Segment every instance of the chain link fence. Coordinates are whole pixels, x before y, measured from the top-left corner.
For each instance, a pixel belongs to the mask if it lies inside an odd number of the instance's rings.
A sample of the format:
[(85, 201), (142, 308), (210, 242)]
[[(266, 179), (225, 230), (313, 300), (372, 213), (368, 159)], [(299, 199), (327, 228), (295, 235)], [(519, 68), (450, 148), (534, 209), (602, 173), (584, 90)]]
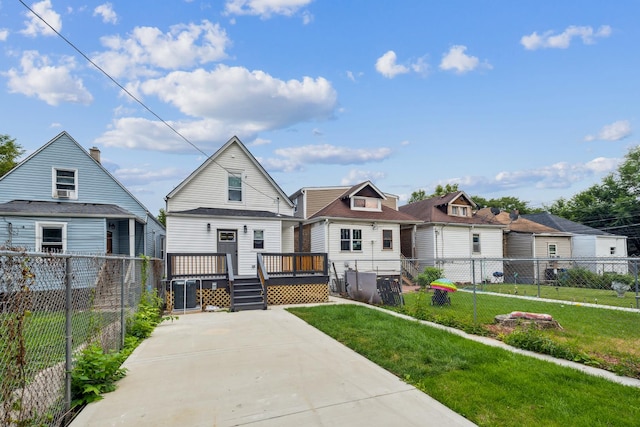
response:
[(120, 350), (124, 343), (127, 320), (134, 314), (140, 299), (143, 289), (163, 291), (161, 284), (163, 269), (162, 260), (152, 259), (52, 254), (0, 251), (0, 423), (4, 426), (24, 425), (55, 426), (63, 425), (71, 404), (71, 373), (77, 356), (89, 343), (99, 343), (105, 352)]

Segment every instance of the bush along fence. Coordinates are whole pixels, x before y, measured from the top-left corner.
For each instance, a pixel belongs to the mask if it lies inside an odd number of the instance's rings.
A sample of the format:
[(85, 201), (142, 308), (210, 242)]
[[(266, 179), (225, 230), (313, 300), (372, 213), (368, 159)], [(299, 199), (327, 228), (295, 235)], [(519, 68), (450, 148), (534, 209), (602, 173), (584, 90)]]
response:
[[(162, 261), (157, 259), (32, 253), (0, 249), (0, 424), (5, 426), (20, 425), (56, 426), (64, 425), (72, 411), (74, 404), (86, 403), (86, 388), (82, 390), (82, 379), (89, 385), (91, 379), (83, 375), (83, 364), (91, 363), (91, 356), (103, 366), (109, 367), (103, 356), (116, 353), (125, 348), (125, 336), (128, 326), (141, 323), (135, 321), (139, 314), (141, 299), (153, 298), (162, 289), (160, 285), (163, 268)], [(115, 366), (114, 379), (123, 372), (117, 370), (126, 355), (111, 364)], [(75, 388), (72, 396), (72, 381)], [(109, 391), (107, 386), (100, 391)]]

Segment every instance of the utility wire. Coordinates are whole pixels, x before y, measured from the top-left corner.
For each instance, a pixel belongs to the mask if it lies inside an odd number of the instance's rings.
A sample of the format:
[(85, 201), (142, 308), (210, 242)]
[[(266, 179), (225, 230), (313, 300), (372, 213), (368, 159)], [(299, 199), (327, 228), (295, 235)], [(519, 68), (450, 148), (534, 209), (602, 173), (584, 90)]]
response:
[[(210, 156), (187, 138), (133, 94), (108, 73), (91, 59), (81, 50), (77, 46), (49, 24), (46, 20), (26, 4), (23, 0), (18, 1), (35, 16), (39, 19), (50, 29), (70, 46), (88, 62), (97, 69), (131, 98), (188, 144), (209, 159)], [(211, 159), (213, 163), (217, 165), (230, 174), (235, 177), (239, 177), (244, 184), (259, 193), (275, 202), (280, 201), (263, 192), (245, 181), (242, 175), (228, 169), (219, 163), (215, 159)]]

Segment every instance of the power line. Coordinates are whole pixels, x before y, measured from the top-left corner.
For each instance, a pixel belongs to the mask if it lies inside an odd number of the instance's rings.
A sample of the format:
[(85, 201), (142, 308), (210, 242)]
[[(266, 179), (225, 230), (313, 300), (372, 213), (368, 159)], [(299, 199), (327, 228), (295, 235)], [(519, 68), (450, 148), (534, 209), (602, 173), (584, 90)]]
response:
[[(88, 62), (98, 70), (132, 99), (171, 130), (185, 142), (209, 159), (210, 156), (187, 138), (138, 98), (134, 95), (121, 84), (101, 67), (92, 60), (72, 42), (54, 28), (41, 16), (26, 4), (23, 0), (19, 0), (22, 5), (41, 21), (58, 36), (70, 46)], [(258, 189), (245, 181), (242, 175), (228, 169), (219, 163), (215, 159), (211, 159), (212, 162), (230, 174), (235, 177), (239, 177), (244, 184), (259, 193), (275, 202), (279, 201), (279, 199), (274, 198)]]

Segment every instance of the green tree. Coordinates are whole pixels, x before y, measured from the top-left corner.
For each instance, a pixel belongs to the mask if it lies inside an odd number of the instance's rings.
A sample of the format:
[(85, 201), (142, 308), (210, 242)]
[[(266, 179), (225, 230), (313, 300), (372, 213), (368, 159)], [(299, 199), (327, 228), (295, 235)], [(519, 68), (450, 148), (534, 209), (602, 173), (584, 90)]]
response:
[(159, 212), (157, 218), (160, 223), (165, 227), (166, 227), (166, 213), (164, 209), (160, 207)]
[(617, 171), (604, 177), (600, 184), (596, 184), (568, 199), (561, 198), (548, 207), (549, 212), (582, 224), (615, 234), (628, 236), (628, 255), (640, 255), (640, 145), (629, 150)]
[(459, 191), (457, 183), (452, 184), (446, 184), (445, 186), (439, 185), (436, 186), (434, 193), (433, 193), (425, 198), (428, 198), (437, 197), (452, 193)]
[(408, 201), (408, 203), (412, 203), (423, 200), (427, 198), (426, 195), (425, 191), (422, 189), (412, 192), (411, 196)]
[(499, 198), (486, 199), (480, 196), (472, 196), (472, 199), (479, 208), (492, 207), (498, 208), (504, 211), (510, 212), (514, 210), (518, 210), (520, 214), (525, 214), (543, 212), (544, 208), (532, 208), (528, 206), (528, 202), (522, 200), (516, 197), (511, 196), (507, 196)]
[(21, 145), (17, 144), (15, 140), (8, 135), (0, 135), (0, 177), (4, 175), (16, 166), (18, 162), (17, 160), (25, 151)]

